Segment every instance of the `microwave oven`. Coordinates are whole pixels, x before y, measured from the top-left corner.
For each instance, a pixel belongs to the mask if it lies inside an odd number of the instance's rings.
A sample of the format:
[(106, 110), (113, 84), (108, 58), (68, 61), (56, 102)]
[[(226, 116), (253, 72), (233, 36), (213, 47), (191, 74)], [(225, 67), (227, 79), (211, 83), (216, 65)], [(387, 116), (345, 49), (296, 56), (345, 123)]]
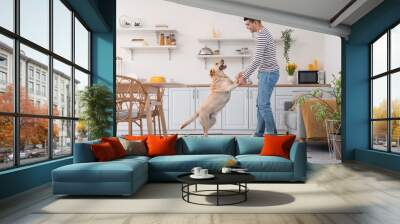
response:
[(298, 80), (298, 84), (325, 84), (325, 73), (324, 71), (310, 70), (299, 70), (297, 80)]

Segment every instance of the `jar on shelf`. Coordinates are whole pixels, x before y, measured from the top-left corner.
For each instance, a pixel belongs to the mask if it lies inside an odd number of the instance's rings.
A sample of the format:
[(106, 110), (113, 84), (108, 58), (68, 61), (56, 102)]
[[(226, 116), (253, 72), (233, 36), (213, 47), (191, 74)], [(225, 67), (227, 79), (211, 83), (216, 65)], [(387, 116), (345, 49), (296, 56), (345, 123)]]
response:
[(173, 33), (171, 33), (170, 36), (171, 45), (176, 45), (176, 43), (175, 34)]
[(171, 45), (171, 39), (169, 35), (167, 35), (166, 38), (166, 45)]
[(165, 37), (164, 33), (160, 33), (159, 44), (160, 45), (162, 46), (165, 45)]

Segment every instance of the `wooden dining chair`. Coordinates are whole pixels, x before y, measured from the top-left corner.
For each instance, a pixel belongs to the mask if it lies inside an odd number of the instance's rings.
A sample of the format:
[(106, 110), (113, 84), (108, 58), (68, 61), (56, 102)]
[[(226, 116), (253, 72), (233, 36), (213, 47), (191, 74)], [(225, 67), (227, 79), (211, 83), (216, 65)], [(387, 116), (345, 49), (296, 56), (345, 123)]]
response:
[(159, 133), (161, 136), (161, 127), (160, 112), (162, 109), (162, 94), (152, 95), (154, 94), (149, 95), (142, 83), (136, 79), (130, 77), (122, 76), (117, 76), (116, 100), (116, 104), (117, 124), (120, 122), (128, 122), (128, 134), (132, 136), (132, 125), (135, 124), (140, 128), (140, 134), (143, 135), (143, 119), (146, 119), (146, 100), (149, 96), (150, 102), (150, 106), (151, 116), (154, 132), (156, 132), (156, 121), (158, 121)]
[(154, 130), (155, 134), (157, 129), (156, 126), (156, 119), (157, 117), (158, 129), (159, 135), (162, 135), (162, 131), (161, 124), (162, 123), (161, 119), (161, 115), (163, 108), (163, 101), (164, 89), (160, 89), (160, 92), (159, 92), (151, 97), (150, 102), (152, 106), (154, 115), (153, 122)]
[(135, 124), (140, 128), (141, 135), (143, 135), (143, 123), (142, 119), (145, 118), (145, 102), (148, 95), (143, 86), (139, 81), (133, 78), (122, 76), (117, 76), (116, 95), (116, 110), (117, 124), (120, 122), (128, 122), (128, 134), (132, 136), (132, 125)]

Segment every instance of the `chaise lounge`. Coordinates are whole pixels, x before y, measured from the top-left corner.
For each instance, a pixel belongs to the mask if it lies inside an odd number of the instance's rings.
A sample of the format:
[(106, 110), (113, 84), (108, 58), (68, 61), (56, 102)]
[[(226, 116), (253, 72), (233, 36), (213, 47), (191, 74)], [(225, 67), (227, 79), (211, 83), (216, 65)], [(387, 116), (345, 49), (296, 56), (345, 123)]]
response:
[(99, 141), (94, 141), (76, 144), (74, 154), (74, 163), (56, 169), (52, 171), (53, 194), (82, 195), (132, 195), (143, 185), (148, 182), (176, 181), (178, 175), (190, 172), (192, 168), (198, 166), (206, 168), (213, 172), (218, 172), (230, 160), (236, 160), (241, 168), (246, 168), (255, 177), (257, 182), (304, 182), (306, 178), (306, 150), (305, 143), (296, 141), (292, 146), (290, 152), (290, 159), (274, 156), (259, 156), (260, 151), (263, 146), (263, 138), (253, 137), (242, 137), (220, 136), (204, 137), (187, 136), (178, 138), (176, 146), (177, 155), (151, 157), (143, 156), (128, 156), (121, 159), (104, 162), (97, 162), (91, 150), (91, 144), (99, 143)]

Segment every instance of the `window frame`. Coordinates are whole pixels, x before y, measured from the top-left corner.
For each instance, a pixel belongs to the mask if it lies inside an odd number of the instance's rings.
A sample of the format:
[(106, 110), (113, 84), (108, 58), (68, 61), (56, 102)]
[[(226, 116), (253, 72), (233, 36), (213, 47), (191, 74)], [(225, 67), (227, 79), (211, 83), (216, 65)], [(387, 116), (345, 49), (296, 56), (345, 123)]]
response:
[[(13, 39), (12, 65), (11, 74), (14, 80), (14, 89), (13, 112), (0, 112), (0, 116), (11, 116), (13, 119), (13, 150), (14, 156), (13, 166), (10, 167), (0, 168), (0, 172), (21, 167), (45, 162), (50, 160), (68, 157), (73, 155), (75, 139), (75, 124), (80, 118), (75, 116), (75, 108), (72, 107), (70, 116), (53, 115), (53, 70), (53, 60), (57, 60), (71, 67), (71, 90), (72, 94), (71, 105), (75, 104), (75, 90), (74, 86), (75, 78), (75, 68), (89, 76), (89, 81), (88, 85), (92, 86), (91, 59), (91, 41), (92, 31), (78, 14), (72, 8), (65, 0), (59, 0), (67, 9), (71, 11), (71, 16), (70, 20), (72, 29), (70, 34), (71, 36), (71, 59), (66, 58), (54, 52), (53, 37), (53, 19), (53, 0), (48, 0), (49, 4), (49, 45), (48, 49), (27, 39), (20, 35), (20, 0), (14, 0), (13, 3), (14, 16), (13, 21), (14, 30), (12, 31), (0, 26), (0, 35)], [(49, 59), (46, 89), (48, 98), (48, 107), (50, 111), (45, 115), (20, 113), (20, 64), (21, 64), (20, 47), (21, 43), (22, 44), (48, 56)], [(47, 157), (40, 161), (31, 163), (21, 164), (20, 157), (20, 119), (25, 117), (30, 118), (45, 118), (48, 122), (48, 134), (47, 138), (48, 144), (48, 153)], [(58, 156), (54, 158), (53, 151), (54, 153), (53, 140), (53, 122), (57, 120), (65, 120), (71, 122), (71, 153), (68, 155)], [(88, 70), (75, 63), (75, 18), (81, 23), (88, 32), (88, 53), (89, 60)], [(33, 72), (33, 77), (32, 81), (36, 84), (36, 68)], [(26, 76), (27, 81), (31, 80), (28, 72)], [(42, 83), (40, 77), (37, 83)]]
[[(399, 72), (400, 72), (400, 67), (395, 68), (391, 69), (391, 50), (392, 52), (391, 43), (391, 33), (392, 29), (400, 25), (400, 21), (393, 24), (383, 32), (380, 34), (368, 44), (369, 50), (369, 113), (369, 148), (370, 150), (383, 152), (395, 154), (400, 154), (400, 152), (392, 152), (392, 121), (400, 121), (400, 117), (392, 117), (392, 110), (391, 106), (392, 102), (391, 95), (392, 88), (391, 84), (392, 76)], [(382, 77), (386, 77), (387, 93), (387, 114), (386, 118), (373, 118), (373, 91), (374, 89), (373, 85), (373, 81), (377, 79)], [(386, 71), (379, 74), (373, 75), (373, 44), (386, 34), (387, 36), (387, 60)], [(386, 151), (381, 150), (374, 148), (373, 123), (377, 121), (387, 121), (387, 126)]]

